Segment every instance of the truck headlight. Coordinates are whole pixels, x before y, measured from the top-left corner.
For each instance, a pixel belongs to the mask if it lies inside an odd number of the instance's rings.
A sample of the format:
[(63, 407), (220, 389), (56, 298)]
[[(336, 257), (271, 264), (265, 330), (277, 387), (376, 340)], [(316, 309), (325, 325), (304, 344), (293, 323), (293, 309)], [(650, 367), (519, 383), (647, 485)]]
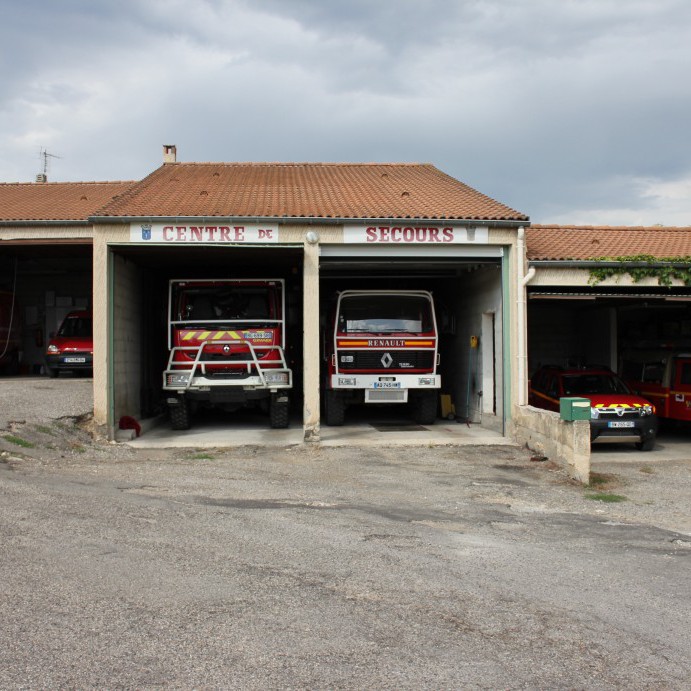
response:
[(271, 385), (288, 384), (288, 372), (265, 372), (265, 380), (267, 384)]
[(418, 379), (418, 385), (421, 386), (430, 386), (434, 385), (434, 381), (435, 381), (433, 377), (426, 377), (422, 378), (422, 377)]
[(591, 407), (591, 419), (598, 419), (600, 414), (598, 409)]
[(644, 405), (640, 410), (641, 416), (649, 416), (653, 414), (654, 412), (654, 407), (651, 405)]
[(52, 354), (56, 354), (60, 352), (59, 348), (55, 345), (54, 344), (50, 344), (49, 346), (48, 344), (47, 352)]
[(191, 372), (189, 373), (175, 373), (167, 375), (167, 386), (186, 386), (189, 382), (191, 376)]

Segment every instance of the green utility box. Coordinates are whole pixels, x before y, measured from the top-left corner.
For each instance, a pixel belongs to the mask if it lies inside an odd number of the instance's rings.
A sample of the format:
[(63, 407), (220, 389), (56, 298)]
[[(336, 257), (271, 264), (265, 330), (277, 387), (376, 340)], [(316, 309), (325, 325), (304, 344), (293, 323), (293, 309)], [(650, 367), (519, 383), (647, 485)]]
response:
[(561, 419), (567, 421), (586, 420), (590, 420), (591, 416), (591, 405), (590, 400), (584, 398), (568, 397), (564, 397), (560, 399), (560, 415)]

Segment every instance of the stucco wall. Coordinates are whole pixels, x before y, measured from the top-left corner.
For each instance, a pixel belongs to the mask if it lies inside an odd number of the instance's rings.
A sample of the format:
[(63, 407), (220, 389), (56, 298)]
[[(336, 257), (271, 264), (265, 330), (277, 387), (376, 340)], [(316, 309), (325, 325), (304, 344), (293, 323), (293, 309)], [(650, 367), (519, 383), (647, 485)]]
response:
[(545, 456), (567, 469), (569, 476), (585, 484), (589, 483), (590, 467), (590, 431), (589, 422), (584, 420), (571, 422), (561, 420), (558, 413), (529, 406), (515, 406), (510, 427), (511, 435), (520, 445), (525, 445), (537, 454)]

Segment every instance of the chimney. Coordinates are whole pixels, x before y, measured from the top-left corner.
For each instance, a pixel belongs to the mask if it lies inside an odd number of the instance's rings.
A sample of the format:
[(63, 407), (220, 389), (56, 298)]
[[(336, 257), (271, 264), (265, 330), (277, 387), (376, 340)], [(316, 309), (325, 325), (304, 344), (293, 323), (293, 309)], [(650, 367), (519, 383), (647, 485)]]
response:
[(176, 145), (163, 145), (163, 163), (176, 163)]

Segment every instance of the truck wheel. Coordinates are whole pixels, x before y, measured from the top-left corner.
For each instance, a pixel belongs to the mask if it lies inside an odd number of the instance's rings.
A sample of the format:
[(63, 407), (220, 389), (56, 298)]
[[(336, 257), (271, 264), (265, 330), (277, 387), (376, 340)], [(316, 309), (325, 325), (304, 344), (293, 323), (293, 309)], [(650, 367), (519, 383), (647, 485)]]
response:
[(269, 406), (270, 426), (274, 429), (280, 429), (287, 428), (289, 424), (289, 406), (288, 402), (277, 402), (272, 396)]
[(169, 411), (172, 430), (187, 430), (190, 426), (190, 412), (188, 403), (186, 397), (182, 396), (177, 399), (177, 403), (169, 406)]
[(636, 443), (636, 449), (644, 451), (653, 451), (655, 444), (655, 438), (653, 437), (644, 440), (640, 442)]
[(325, 394), (325, 420), (327, 425), (332, 426), (340, 426), (344, 424), (345, 410), (345, 402), (343, 396), (337, 392), (327, 390)]
[(436, 392), (426, 392), (414, 398), (413, 405), (413, 416), (414, 420), (417, 424), (426, 425), (433, 424), (437, 417), (437, 397)]

